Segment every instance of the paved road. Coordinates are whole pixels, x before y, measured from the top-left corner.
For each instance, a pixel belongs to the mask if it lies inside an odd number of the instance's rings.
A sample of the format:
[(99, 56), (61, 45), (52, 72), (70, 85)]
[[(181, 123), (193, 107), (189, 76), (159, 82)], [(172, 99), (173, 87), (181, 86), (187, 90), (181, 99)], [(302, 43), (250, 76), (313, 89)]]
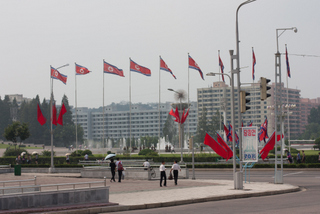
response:
[[(280, 195), (261, 197), (242, 199), (220, 201), (195, 204), (172, 207), (144, 210), (121, 212), (118, 213), (129, 214), (148, 213), (157, 214), (170, 213), (174, 214), (179, 213), (187, 214), (202, 213), (267, 213), (320, 213), (320, 205), (319, 201), (320, 195), (320, 171), (285, 170), (284, 173), (284, 182), (290, 184), (299, 186), (303, 188), (301, 192)], [(196, 178), (201, 179), (232, 179), (232, 171), (196, 171)], [(271, 171), (251, 171), (250, 181), (274, 182), (274, 171), (270, 170)]]

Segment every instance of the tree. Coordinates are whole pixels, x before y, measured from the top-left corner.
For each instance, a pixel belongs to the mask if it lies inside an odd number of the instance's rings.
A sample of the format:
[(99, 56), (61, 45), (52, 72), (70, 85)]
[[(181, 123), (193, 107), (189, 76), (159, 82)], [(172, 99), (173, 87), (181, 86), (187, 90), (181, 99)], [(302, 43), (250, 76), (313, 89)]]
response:
[(315, 141), (314, 149), (316, 149), (320, 150), (320, 138), (317, 138)]
[[(223, 122), (223, 116), (221, 116), (221, 121), (220, 120), (220, 113), (218, 109), (215, 114), (214, 114), (209, 122), (208, 127), (209, 128), (208, 133), (212, 136), (216, 135), (216, 131), (217, 132), (220, 130), (220, 125), (222, 120)], [(221, 127), (222, 130), (224, 128), (222, 127)]]
[(5, 136), (6, 140), (12, 141), (16, 148), (16, 144), (20, 139), (20, 143), (28, 138), (30, 135), (29, 129), (27, 124), (25, 123), (21, 124), (20, 122), (14, 122), (6, 128), (4, 134), (4, 138)]
[(2, 101), (0, 98), (0, 137), (1, 139), (5, 139), (3, 135), (6, 127), (10, 124), (11, 124), (12, 121), (10, 117), (10, 101), (8, 96), (5, 96), (4, 100)]
[(167, 119), (164, 125), (163, 132), (163, 136), (168, 136), (168, 139), (170, 143), (173, 143), (173, 138), (175, 134), (176, 136), (177, 130), (177, 129), (174, 123), (175, 123), (170, 114), (168, 114)]
[(159, 137), (156, 137), (144, 136), (140, 138), (142, 145), (145, 145), (145, 147), (150, 148), (153, 144), (155, 147), (156, 148), (157, 148), (158, 138)]
[(202, 111), (202, 113), (198, 121), (197, 130), (195, 138), (194, 137), (195, 142), (201, 143), (205, 140), (204, 139), (207, 131), (208, 133), (209, 129), (209, 125), (207, 119), (207, 109), (204, 107)]

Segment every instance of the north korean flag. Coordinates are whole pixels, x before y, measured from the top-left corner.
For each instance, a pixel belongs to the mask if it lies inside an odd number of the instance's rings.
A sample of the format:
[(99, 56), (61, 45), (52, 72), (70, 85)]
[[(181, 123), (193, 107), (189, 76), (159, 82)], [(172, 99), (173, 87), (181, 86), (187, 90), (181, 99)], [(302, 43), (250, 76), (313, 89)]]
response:
[(130, 71), (132, 71), (140, 73), (147, 76), (151, 76), (151, 70), (136, 63), (134, 61), (130, 59)]
[(171, 70), (166, 64), (162, 58), (160, 56), (160, 69), (168, 72), (172, 74), (172, 76), (176, 79), (175, 75), (173, 74)]
[(51, 78), (56, 79), (62, 81), (65, 85), (67, 81), (67, 76), (62, 74), (56, 69), (52, 67), (51, 68)]
[(189, 68), (191, 68), (199, 71), (201, 77), (204, 81), (203, 73), (197, 63), (193, 60), (191, 56), (189, 54), (188, 58), (189, 56)]
[[(219, 64), (221, 71), (222, 74), (224, 73), (224, 66), (222, 61), (219, 55)], [(225, 75), (220, 75), (222, 76), (223, 83), (224, 81), (225, 83), (224, 76)]]
[(90, 73), (90, 72), (87, 68), (77, 64), (75, 64), (76, 70), (76, 75), (82, 75)]
[(124, 77), (123, 70), (118, 68), (115, 66), (108, 63), (104, 61), (103, 60), (104, 66), (104, 73), (108, 73), (117, 75), (123, 77)]

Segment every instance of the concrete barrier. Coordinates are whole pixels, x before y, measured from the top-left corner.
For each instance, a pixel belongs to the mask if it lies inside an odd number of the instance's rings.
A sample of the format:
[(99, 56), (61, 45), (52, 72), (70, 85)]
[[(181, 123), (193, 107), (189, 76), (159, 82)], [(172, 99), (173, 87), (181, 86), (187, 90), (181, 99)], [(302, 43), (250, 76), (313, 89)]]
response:
[(63, 190), (59, 191), (41, 192), (36, 192), (21, 194), (17, 194), (0, 196), (0, 210), (21, 209), (31, 208), (50, 207), (66, 205), (72, 205), (88, 203), (109, 203), (109, 187), (107, 186), (105, 187), (89, 188), (81, 189)]

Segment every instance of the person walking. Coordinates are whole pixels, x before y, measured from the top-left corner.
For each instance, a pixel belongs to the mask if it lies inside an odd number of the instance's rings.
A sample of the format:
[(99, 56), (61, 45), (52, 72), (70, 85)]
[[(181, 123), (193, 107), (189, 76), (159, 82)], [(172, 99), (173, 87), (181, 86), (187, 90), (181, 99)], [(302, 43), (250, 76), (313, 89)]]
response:
[(297, 158), (297, 163), (301, 163), (301, 160), (300, 151), (298, 151)]
[(89, 159), (89, 158), (88, 154), (85, 154), (84, 159), (86, 161), (90, 160)]
[(177, 185), (178, 175), (178, 171), (180, 170), (181, 172), (181, 169), (179, 165), (178, 165), (176, 160), (175, 160), (173, 165), (172, 166), (171, 170), (170, 171), (170, 172), (173, 171), (175, 185)]
[(114, 181), (115, 183), (115, 172), (116, 164), (115, 164), (113, 159), (111, 159), (111, 161), (109, 165), (110, 165), (110, 166), (112, 177), (110, 181), (110, 182)]
[(121, 182), (122, 175), (122, 171), (125, 169), (123, 169), (122, 160), (121, 162), (119, 158), (117, 158), (116, 167), (118, 171), (118, 182)]
[(70, 164), (70, 160), (69, 155), (66, 155), (66, 163), (69, 164)]
[(165, 165), (165, 161), (162, 161), (162, 163), (159, 168), (160, 174), (160, 187), (162, 187), (162, 182), (164, 178), (164, 182), (163, 184), (166, 188), (166, 174), (165, 169), (166, 171)]
[(302, 158), (301, 162), (304, 163), (305, 163), (305, 154), (303, 149), (302, 152)]
[(150, 167), (150, 162), (149, 164), (148, 159), (146, 159), (146, 160), (143, 164), (144, 170), (148, 170)]

